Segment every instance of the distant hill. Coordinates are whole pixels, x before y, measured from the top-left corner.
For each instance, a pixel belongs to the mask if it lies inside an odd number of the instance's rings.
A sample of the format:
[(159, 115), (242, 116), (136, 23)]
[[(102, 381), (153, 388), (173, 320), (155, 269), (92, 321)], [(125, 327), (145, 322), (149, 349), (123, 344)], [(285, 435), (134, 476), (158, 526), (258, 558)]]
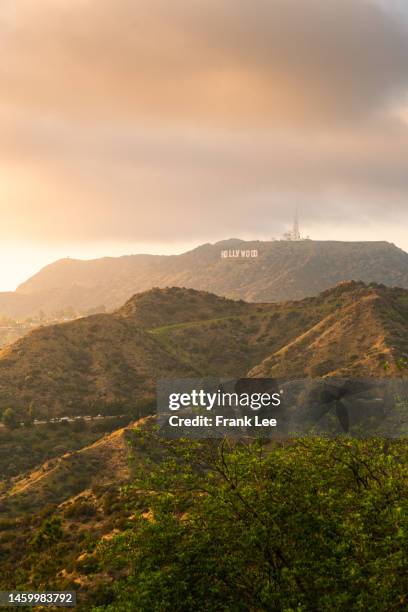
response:
[[(344, 280), (358, 280), (408, 288), (408, 254), (388, 242), (351, 242), (317, 241), (290, 242), (280, 241), (264, 242), (233, 239), (213, 244), (205, 244), (191, 251), (175, 256), (135, 255), (86, 261), (71, 259), (60, 260), (47, 266), (19, 287), (15, 293), (0, 294), (0, 315), (25, 316), (36, 314), (40, 309), (49, 314), (69, 307), (81, 314), (95, 308), (116, 309), (134, 294), (155, 287), (179, 286), (208, 291), (230, 298), (258, 302), (282, 301), (312, 296)], [(258, 258), (240, 256), (246, 250), (258, 250)], [(238, 257), (221, 258), (221, 251), (237, 252)]]
[(350, 281), (311, 298), (275, 304), (256, 304), (230, 300), (190, 289), (155, 289), (135, 296), (114, 313), (89, 316), (67, 323), (37, 329), (0, 352), (0, 410), (12, 407), (22, 418), (31, 405), (37, 414), (45, 417), (103, 412), (116, 414), (129, 411), (137, 402), (153, 397), (157, 378), (213, 375), (239, 377), (246, 375), (288, 377), (336, 375), (399, 376), (408, 373), (408, 290)]

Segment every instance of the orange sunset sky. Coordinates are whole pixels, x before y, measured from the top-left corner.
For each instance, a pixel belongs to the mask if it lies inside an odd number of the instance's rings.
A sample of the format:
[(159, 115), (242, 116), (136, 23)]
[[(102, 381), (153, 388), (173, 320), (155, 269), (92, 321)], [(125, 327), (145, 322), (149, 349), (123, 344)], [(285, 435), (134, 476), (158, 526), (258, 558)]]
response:
[(408, 251), (408, 14), (405, 1), (390, 0), (170, 0), (0, 0), (0, 290), (10, 290), (46, 263), (67, 255), (86, 258), (135, 252), (176, 253), (202, 243), (232, 237), (268, 239), (283, 233), (291, 223), (295, 207), (299, 209), (303, 233), (317, 239), (362, 240), (389, 240)]

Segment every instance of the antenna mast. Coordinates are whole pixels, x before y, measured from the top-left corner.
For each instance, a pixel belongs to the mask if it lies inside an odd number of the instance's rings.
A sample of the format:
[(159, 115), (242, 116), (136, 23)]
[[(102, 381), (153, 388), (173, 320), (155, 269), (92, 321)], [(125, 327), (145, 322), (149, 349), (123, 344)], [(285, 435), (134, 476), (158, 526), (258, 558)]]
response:
[(296, 207), (295, 212), (295, 214), (293, 228), (292, 236), (294, 241), (298, 241), (301, 240), (301, 234), (300, 236), (299, 225), (298, 210)]

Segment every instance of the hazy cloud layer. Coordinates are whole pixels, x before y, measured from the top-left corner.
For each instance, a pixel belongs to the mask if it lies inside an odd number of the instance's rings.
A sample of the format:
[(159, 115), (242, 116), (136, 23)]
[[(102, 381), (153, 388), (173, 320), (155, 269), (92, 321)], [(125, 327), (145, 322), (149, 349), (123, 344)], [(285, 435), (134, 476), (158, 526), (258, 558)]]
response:
[(337, 222), (343, 239), (361, 223), (377, 226), (380, 239), (382, 222), (399, 229), (408, 219), (408, 98), (408, 20), (402, 2), (357, 0), (137, 0), (1, 0), (0, 21), (0, 239), (165, 241), (190, 239), (207, 240), (243, 234), (263, 235), (267, 226), (278, 231), (298, 204), (305, 222), (316, 228), (324, 222)]

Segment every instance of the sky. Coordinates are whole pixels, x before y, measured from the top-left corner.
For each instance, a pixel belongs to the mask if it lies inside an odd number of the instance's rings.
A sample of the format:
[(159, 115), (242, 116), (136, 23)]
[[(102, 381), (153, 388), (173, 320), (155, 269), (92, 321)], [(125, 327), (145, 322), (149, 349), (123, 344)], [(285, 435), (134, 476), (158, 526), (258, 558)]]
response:
[(171, 0), (0, 0), (0, 290), (11, 290), (47, 263), (64, 256), (85, 258), (143, 252), (176, 254), (201, 243), (236, 237), (262, 240), (280, 236), (290, 226), (297, 206), (303, 233), (317, 239), (358, 240), (389, 240), (408, 251), (408, 13), (405, 0)]

